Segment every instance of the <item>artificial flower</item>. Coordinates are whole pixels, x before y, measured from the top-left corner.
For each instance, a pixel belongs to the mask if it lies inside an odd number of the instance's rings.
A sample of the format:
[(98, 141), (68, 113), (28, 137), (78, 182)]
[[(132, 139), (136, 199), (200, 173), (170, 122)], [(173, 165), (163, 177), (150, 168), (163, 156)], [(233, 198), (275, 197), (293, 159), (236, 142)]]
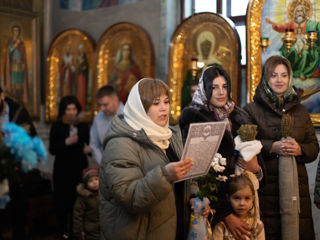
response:
[(3, 125), (2, 130), (3, 136), (0, 149), (1, 163), (0, 180), (6, 177), (6, 175), (11, 175), (12, 171), (16, 171), (16, 168), (22, 168), (23, 171), (26, 172), (33, 168), (37, 166), (38, 160), (43, 161), (47, 159), (47, 152), (41, 139), (37, 137), (32, 138), (28, 134), (23, 128), (13, 123), (9, 122), (9, 123)]

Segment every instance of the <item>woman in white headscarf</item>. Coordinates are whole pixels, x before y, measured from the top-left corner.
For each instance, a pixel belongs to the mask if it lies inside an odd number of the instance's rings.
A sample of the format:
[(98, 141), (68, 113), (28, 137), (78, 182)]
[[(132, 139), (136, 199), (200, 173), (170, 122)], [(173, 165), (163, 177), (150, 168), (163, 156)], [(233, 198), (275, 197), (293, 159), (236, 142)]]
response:
[(134, 85), (130, 92), (128, 99), (124, 108), (124, 114), (114, 118), (104, 140), (104, 151), (100, 168), (100, 219), (102, 239), (116, 239), (120, 240), (139, 239), (175, 239), (180, 233), (180, 228), (177, 234), (177, 227), (185, 226), (185, 222), (177, 224), (177, 220), (185, 219), (182, 215), (177, 217), (183, 211), (177, 211), (176, 207), (183, 208), (184, 199), (187, 195), (184, 181), (178, 185), (172, 183), (181, 179), (190, 169), (192, 165), (192, 159), (180, 160), (182, 152), (182, 142), (179, 128), (168, 127), (170, 105), (168, 85), (157, 79), (143, 79)]
[[(226, 71), (219, 64), (215, 64), (205, 69), (199, 81), (198, 88), (193, 97), (191, 105), (183, 110), (182, 114), (179, 120), (179, 124), (181, 129), (183, 141), (185, 142), (190, 124), (195, 123), (221, 121), (227, 121), (228, 123), (218, 151), (227, 161), (227, 167), (221, 175), (229, 176), (234, 173), (234, 168), (236, 163), (246, 170), (257, 174), (258, 179), (261, 179), (261, 170), (256, 157), (246, 163), (242, 158), (239, 158), (239, 154), (235, 149), (234, 137), (238, 134), (236, 132), (240, 125), (250, 123), (248, 114), (243, 110), (235, 105), (231, 98), (231, 81)], [(222, 182), (218, 185), (217, 202), (209, 205), (217, 211), (214, 216), (213, 225), (223, 220), (226, 224), (236, 239), (246, 239), (244, 235), (250, 236), (250, 226), (232, 213), (231, 207), (225, 196), (226, 192), (226, 183)]]

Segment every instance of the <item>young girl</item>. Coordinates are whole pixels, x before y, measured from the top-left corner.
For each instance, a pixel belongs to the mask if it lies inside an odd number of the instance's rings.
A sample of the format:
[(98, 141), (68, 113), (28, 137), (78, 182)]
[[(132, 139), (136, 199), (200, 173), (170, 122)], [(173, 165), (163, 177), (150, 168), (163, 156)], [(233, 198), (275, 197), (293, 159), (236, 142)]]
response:
[[(265, 238), (264, 226), (261, 220), (257, 216), (257, 211), (255, 205), (255, 194), (254, 187), (251, 181), (247, 175), (243, 174), (237, 176), (229, 177), (228, 200), (229, 200), (233, 210), (233, 213), (236, 215), (249, 225), (251, 230), (250, 233), (251, 237), (249, 239), (246, 235), (246, 239), (255, 240), (264, 240)], [(222, 220), (221, 222), (216, 225), (213, 230), (213, 234), (212, 239), (217, 240), (231, 240), (235, 239)]]

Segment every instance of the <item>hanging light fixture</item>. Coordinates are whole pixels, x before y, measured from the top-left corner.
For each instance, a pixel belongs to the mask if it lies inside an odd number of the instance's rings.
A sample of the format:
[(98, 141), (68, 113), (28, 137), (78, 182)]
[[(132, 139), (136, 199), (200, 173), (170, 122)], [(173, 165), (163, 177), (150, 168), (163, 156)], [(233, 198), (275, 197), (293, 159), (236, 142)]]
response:
[(287, 52), (289, 52), (292, 46), (296, 41), (296, 36), (295, 38), (294, 30), (292, 29), (286, 29), (285, 32), (285, 34), (283, 38), (282, 37), (282, 41), (286, 48)]
[(312, 31), (308, 31), (307, 35), (306, 33), (306, 38), (310, 43), (311, 48), (313, 48), (314, 44), (317, 40), (318, 39), (317, 35), (317, 31), (313, 30)]
[(266, 48), (271, 45), (271, 41), (269, 41), (269, 37), (261, 37), (260, 40), (260, 45), (264, 53), (266, 52)]

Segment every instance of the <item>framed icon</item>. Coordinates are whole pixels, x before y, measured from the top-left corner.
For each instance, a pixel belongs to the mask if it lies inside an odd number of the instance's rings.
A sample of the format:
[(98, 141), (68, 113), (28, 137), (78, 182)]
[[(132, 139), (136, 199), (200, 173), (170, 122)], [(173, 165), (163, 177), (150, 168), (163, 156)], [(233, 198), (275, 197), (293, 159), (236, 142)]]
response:
[(92, 39), (86, 34), (78, 30), (71, 29), (60, 33), (53, 41), (50, 46), (47, 58), (46, 94), (46, 121), (54, 121), (58, 114), (58, 105), (61, 98), (67, 95), (72, 95), (77, 97), (81, 105), (85, 121), (91, 121), (93, 116), (92, 106), (93, 84), (95, 76), (94, 71), (94, 44)]

